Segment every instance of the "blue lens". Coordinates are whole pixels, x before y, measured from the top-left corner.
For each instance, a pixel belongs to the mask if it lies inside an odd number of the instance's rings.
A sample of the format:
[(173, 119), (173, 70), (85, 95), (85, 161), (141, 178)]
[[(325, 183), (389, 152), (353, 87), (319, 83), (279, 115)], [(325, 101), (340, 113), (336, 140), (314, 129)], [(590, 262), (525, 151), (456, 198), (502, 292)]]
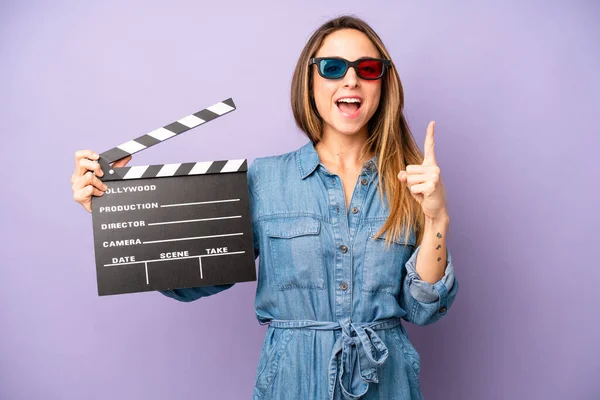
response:
[(346, 71), (346, 64), (343, 60), (335, 59), (320, 60), (319, 66), (321, 73), (324, 77), (331, 78), (338, 78), (344, 75)]

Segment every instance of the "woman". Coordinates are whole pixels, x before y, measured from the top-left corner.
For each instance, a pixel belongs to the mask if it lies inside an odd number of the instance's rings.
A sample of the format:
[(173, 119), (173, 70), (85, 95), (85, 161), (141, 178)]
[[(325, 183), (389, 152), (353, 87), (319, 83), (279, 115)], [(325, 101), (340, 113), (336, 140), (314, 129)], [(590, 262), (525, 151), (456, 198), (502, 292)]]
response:
[[(428, 125), (423, 157), (403, 117), (403, 93), (398, 74), (382, 41), (366, 23), (354, 17), (340, 17), (326, 23), (314, 33), (301, 53), (292, 81), (292, 108), (297, 123), (311, 141), (292, 153), (256, 159), (248, 171), (255, 251), (260, 258), (255, 307), (258, 321), (268, 325), (255, 380), (253, 399), (421, 399), (422, 395), (419, 385), (420, 358), (401, 324), (401, 319), (420, 325), (432, 323), (447, 313), (456, 295), (458, 287), (446, 241), (449, 220), (440, 174), (434, 155), (433, 122)], [(102, 174), (92, 151), (81, 151), (76, 154), (76, 169), (72, 180), (75, 199), (90, 211), (91, 195), (101, 195), (106, 188), (90, 171)], [(167, 295), (181, 301), (190, 301), (225, 290), (233, 284), (163, 291)], [(127, 163), (126, 159), (114, 164), (121, 167)]]

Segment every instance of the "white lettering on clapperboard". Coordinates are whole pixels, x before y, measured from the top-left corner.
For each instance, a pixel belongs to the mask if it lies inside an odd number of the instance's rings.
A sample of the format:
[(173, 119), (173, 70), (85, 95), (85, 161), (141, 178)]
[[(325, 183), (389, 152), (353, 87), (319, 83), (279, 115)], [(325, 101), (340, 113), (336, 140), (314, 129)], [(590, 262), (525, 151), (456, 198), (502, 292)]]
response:
[(150, 209), (159, 208), (158, 203), (146, 203), (142, 204), (131, 204), (127, 205), (107, 206), (100, 207), (99, 210), (100, 213), (115, 212), (126, 211), (130, 211), (144, 209)]
[(135, 256), (123, 256), (125, 257), (112, 258), (112, 262), (113, 264), (124, 263), (135, 262)]
[(108, 241), (103, 242), (103, 247), (107, 248), (108, 247), (116, 247), (129, 246), (133, 245), (142, 244), (141, 240), (139, 239), (128, 239), (124, 240)]
[(117, 188), (110, 188), (105, 191), (105, 194), (114, 194), (129, 193), (133, 192), (152, 191), (156, 190), (156, 185), (139, 185), (141, 186), (136, 186)]
[(227, 247), (222, 247), (220, 248), (214, 248), (206, 249), (206, 253), (210, 255), (211, 254), (221, 254), (229, 252)]
[(160, 258), (162, 259), (166, 259), (184, 257), (188, 257), (189, 255), (189, 251), (185, 250), (187, 251), (183, 251), (164, 253), (160, 253)]
[(113, 229), (120, 229), (134, 227), (141, 227), (145, 226), (145, 221), (121, 221), (123, 222), (109, 223), (105, 224), (101, 224), (101, 228), (102, 230)]

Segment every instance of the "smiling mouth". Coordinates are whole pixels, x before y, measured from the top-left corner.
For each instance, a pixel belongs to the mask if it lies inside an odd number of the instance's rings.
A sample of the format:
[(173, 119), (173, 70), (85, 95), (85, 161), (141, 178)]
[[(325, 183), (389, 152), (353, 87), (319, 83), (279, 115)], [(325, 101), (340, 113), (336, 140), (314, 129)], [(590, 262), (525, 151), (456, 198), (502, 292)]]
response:
[(347, 98), (345, 99), (341, 99), (336, 102), (336, 104), (340, 111), (344, 112), (342, 113), (352, 114), (356, 113), (360, 108), (362, 104), (361, 100), (354, 98)]

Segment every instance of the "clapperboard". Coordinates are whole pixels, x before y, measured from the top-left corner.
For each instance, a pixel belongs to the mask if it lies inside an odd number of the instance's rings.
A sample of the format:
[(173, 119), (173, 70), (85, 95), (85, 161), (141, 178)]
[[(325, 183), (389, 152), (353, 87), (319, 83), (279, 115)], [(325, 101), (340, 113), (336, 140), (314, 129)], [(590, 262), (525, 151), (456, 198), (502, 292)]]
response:
[(256, 280), (251, 219), (249, 208), (246, 159), (111, 168), (110, 163), (155, 145), (231, 112), (236, 108), (232, 99), (228, 99), (100, 154), (99, 162), (104, 173), (100, 179), (109, 187), (104, 196), (92, 197), (92, 215), (98, 294), (105, 295), (203, 286)]

